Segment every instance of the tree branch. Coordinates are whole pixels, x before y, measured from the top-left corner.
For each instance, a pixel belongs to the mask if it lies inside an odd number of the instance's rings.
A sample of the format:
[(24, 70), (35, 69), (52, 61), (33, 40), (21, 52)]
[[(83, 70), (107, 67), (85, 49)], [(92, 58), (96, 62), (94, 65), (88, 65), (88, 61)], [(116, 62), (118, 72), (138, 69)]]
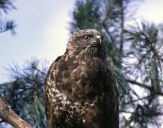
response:
[(32, 128), (32, 126), (18, 116), (11, 108), (11, 106), (10, 106), (5, 102), (1, 96), (0, 97), (0, 117), (4, 120), (6, 120), (4, 121), (12, 125), (13, 127), (18, 128)]
[(150, 91), (155, 91), (153, 92), (157, 95), (163, 96), (163, 92), (160, 90), (156, 90), (158, 91), (153, 90), (153, 88), (145, 84), (143, 84), (133, 80), (126, 79), (129, 83), (134, 84), (138, 86), (142, 87), (149, 90)]
[(151, 87), (147, 85), (140, 83), (136, 81), (127, 79), (127, 81), (131, 83), (131, 84), (135, 84), (146, 89), (151, 90)]
[(151, 96), (149, 95), (147, 96), (141, 97), (130, 101), (128, 102), (123, 103), (126, 105), (129, 104), (136, 102), (141, 101), (145, 99), (147, 99)]

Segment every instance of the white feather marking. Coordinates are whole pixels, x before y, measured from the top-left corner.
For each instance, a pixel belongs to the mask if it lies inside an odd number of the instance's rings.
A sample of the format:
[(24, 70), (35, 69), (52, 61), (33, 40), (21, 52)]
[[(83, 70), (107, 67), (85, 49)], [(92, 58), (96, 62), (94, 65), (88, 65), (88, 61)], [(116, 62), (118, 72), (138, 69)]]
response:
[(52, 102), (56, 102), (56, 98), (55, 100), (53, 97)]
[(51, 88), (52, 93), (53, 92), (56, 92), (56, 89), (55, 88)]

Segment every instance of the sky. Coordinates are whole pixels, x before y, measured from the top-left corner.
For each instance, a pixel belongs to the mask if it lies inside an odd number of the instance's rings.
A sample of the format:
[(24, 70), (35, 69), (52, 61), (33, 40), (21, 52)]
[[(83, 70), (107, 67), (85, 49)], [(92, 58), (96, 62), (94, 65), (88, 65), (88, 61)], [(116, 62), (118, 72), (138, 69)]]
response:
[[(4, 68), (16, 63), (20, 65), (24, 64), (24, 61), (33, 57), (35, 57), (48, 60), (50, 64), (58, 56), (63, 54), (66, 48), (67, 41), (69, 37), (69, 32), (68, 27), (71, 20), (71, 13), (74, 7), (74, 0), (34, 0), (15, 0), (15, 5), (17, 9), (10, 11), (6, 18), (10, 18), (14, 20), (17, 26), (15, 29), (17, 34), (13, 35), (9, 32), (7, 32), (0, 34), (0, 79), (1, 79), (0, 83), (9, 82), (8, 73)], [(144, 19), (150, 21), (157, 23), (163, 22), (163, 0), (142, 0), (138, 5), (134, 18), (138, 20)]]
[(36, 57), (41, 59), (45, 59), (51, 62), (59, 55), (63, 54), (68, 38), (69, 31), (68, 30), (68, 26), (71, 19), (71, 13), (73, 9), (74, 4), (74, 0), (18, 0), (15, 1), (16, 10), (12, 10), (6, 17), (14, 19), (17, 26), (15, 29), (17, 34), (13, 35), (9, 32), (4, 33), (0, 34), (0, 69), (0, 73), (1, 83), (8, 81), (8, 72), (3, 69), (13, 64), (18, 64), (23, 65), (24, 61), (33, 57)]

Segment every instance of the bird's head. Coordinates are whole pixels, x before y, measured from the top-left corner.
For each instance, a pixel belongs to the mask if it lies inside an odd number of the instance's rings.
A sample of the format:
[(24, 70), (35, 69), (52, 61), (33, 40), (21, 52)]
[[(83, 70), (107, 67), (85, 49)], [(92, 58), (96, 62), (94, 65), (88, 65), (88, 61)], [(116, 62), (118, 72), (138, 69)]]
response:
[(76, 32), (73, 33), (72, 36), (69, 41), (67, 46), (67, 50), (74, 50), (78, 51), (79, 54), (85, 54), (86, 56), (93, 57), (104, 57), (106, 53), (105, 47), (102, 39), (102, 36), (97, 30), (93, 29), (83, 29), (85, 30), (80, 30)]

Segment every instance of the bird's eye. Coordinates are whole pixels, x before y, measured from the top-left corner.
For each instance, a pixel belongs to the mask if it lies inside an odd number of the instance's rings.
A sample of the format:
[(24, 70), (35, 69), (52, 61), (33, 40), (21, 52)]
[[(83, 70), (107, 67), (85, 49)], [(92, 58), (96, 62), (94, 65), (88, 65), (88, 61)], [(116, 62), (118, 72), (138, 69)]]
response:
[(92, 36), (90, 35), (85, 35), (84, 38), (86, 40), (90, 39)]

